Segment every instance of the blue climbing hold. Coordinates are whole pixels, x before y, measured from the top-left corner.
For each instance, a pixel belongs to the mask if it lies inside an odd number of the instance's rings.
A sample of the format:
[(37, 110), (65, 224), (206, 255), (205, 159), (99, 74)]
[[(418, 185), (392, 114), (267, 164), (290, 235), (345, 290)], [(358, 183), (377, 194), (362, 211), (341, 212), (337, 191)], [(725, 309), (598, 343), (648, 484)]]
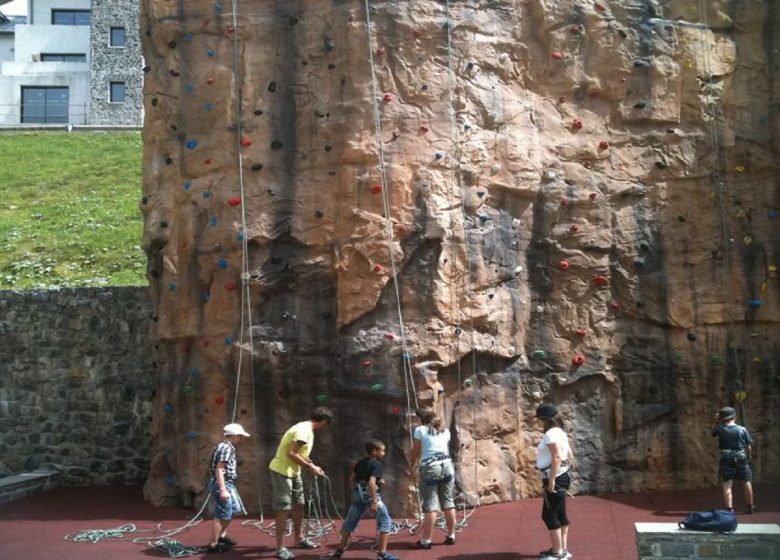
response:
[(234, 338), (231, 336), (226, 336), (224, 339), (224, 343), (228, 346), (233, 344), (234, 342)]
[(164, 412), (169, 413), (173, 412), (174, 408), (170, 403), (166, 403), (163, 408)]
[(200, 368), (194, 367), (190, 369), (190, 373), (191, 377), (195, 378), (200, 376), (201, 372)]
[(214, 104), (212, 103), (207, 103), (203, 106), (206, 111), (210, 111), (214, 109)]
[(754, 300), (750, 300), (748, 304), (750, 308), (754, 309), (759, 307), (763, 304), (762, 300), (756, 299), (752, 299)]
[(208, 302), (210, 298), (210, 293), (208, 292), (204, 292), (202, 296), (202, 300), (205, 302)]
[(215, 51), (214, 51), (211, 49), (207, 49), (206, 53), (209, 58), (210, 56), (210, 58), (215, 56)]
[(190, 41), (192, 40), (194, 36), (193, 33), (189, 32), (184, 35), (185, 40)]
[(215, 12), (217, 13), (221, 13), (223, 10), (223, 6), (220, 2), (216, 2), (214, 8)]
[(212, 216), (209, 221), (210, 225), (215, 226), (217, 225), (218, 220), (216, 216)]
[(463, 331), (461, 327), (459, 326), (455, 328), (455, 334), (458, 335), (462, 334)]
[(198, 143), (196, 140), (190, 140), (186, 142), (185, 143), (185, 147), (189, 150), (193, 150), (197, 147)]
[(239, 241), (243, 241), (245, 237), (243, 232), (241, 231), (239, 231), (237, 235), (237, 240)]
[(191, 440), (193, 440), (197, 438), (198, 436), (198, 432), (194, 431), (191, 431), (186, 434), (186, 439)]
[(185, 191), (189, 191), (192, 186), (192, 182), (190, 181), (188, 181), (184, 183), (183, 187)]
[(175, 478), (171, 475), (167, 475), (164, 480), (166, 485), (169, 487), (173, 487), (175, 484)]
[(767, 214), (768, 218), (772, 220), (776, 220), (778, 216), (778, 211), (775, 209), (770, 209)]
[(220, 269), (227, 269), (229, 265), (228, 261), (225, 259), (220, 259), (217, 264)]
[(484, 216), (479, 216), (480, 221), (484, 224), (485, 223), (490, 219), (488, 216), (486, 216), (482, 215)]
[(175, 291), (177, 286), (175, 282), (170, 282), (168, 287), (170, 291)]
[(211, 192), (209, 191), (205, 191), (202, 193), (202, 197), (205, 198), (210, 198), (211, 196)]
[(185, 92), (190, 93), (194, 92), (194, 88), (193, 84), (187, 83), (189, 84), (185, 84), (184, 88)]

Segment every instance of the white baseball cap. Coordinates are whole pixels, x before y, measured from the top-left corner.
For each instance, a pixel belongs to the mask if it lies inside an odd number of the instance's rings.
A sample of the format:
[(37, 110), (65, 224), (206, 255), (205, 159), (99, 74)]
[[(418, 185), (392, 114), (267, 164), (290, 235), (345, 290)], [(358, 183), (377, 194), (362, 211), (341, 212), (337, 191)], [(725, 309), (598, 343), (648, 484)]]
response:
[(250, 437), (250, 434), (246, 432), (240, 424), (236, 423), (232, 423), (224, 426), (224, 435), (231, 436), (237, 436), (235, 435), (241, 436)]

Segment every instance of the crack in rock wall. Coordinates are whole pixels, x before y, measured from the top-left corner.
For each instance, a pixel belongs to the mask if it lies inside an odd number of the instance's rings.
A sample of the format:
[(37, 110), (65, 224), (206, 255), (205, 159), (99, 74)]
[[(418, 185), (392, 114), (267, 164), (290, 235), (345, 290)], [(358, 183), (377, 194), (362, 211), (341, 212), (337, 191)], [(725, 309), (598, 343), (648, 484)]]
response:
[(778, 171), (780, 6), (764, 1), (545, 0), (377, 1), (315, 0), (252, 2), (142, 0), (141, 27), (145, 58), (144, 245), (154, 300), (159, 379), (153, 428), (155, 445), (145, 496), (155, 504), (192, 503), (203, 492), (204, 474), (212, 446), (234, 414), (254, 436), (241, 450), (242, 491), (254, 505), (270, 494), (266, 466), (286, 428), (321, 402), (336, 410), (336, 425), (318, 435), (315, 456), (332, 478), (338, 503), (345, 503), (348, 463), (360, 457), (363, 439), (376, 435), (388, 442), (388, 480), (393, 511), (414, 510), (412, 470), (404, 457), (414, 402), (435, 403), (456, 433), (458, 482), (465, 504), (503, 501), (538, 494), (533, 411), (542, 400), (558, 402), (576, 445), (578, 489), (589, 492), (696, 487), (716, 482), (715, 444), (707, 433), (714, 410), (734, 403), (759, 443), (756, 480), (768, 481), (780, 471), (778, 445)]

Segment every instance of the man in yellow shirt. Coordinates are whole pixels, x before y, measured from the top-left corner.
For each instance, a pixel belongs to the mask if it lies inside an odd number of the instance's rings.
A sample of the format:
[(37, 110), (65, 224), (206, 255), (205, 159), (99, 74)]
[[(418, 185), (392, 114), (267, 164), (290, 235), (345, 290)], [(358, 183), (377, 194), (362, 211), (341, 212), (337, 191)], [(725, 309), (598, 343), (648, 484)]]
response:
[(296, 544), (298, 548), (315, 548), (317, 545), (304, 537), (303, 532), (304, 497), (301, 473), (303, 467), (316, 476), (324, 475), (324, 470), (308, 459), (314, 443), (314, 433), (330, 425), (333, 419), (332, 411), (326, 407), (317, 407), (312, 412), (310, 420), (297, 423), (287, 430), (281, 440), (276, 453), (269, 465), (276, 523), (276, 540), (277, 550), (275, 556), (281, 560), (292, 560), (296, 556), (284, 546), (284, 537), (288, 517), (292, 514)]

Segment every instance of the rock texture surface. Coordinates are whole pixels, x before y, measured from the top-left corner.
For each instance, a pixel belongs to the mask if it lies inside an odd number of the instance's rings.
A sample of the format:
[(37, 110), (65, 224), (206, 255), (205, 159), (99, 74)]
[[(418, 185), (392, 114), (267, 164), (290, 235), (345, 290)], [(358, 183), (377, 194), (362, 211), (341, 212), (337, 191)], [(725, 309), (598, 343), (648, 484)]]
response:
[(759, 443), (756, 477), (765, 481), (780, 473), (778, 411), (778, 174), (780, 7), (774, 2), (609, 0), (375, 1), (322, 0), (257, 2), (143, 0), (141, 23), (147, 69), (145, 87), (144, 243), (157, 312), (159, 382), (154, 421), (155, 449), (145, 495), (155, 503), (190, 502), (202, 491), (206, 461), (223, 424), (235, 417), (257, 436), (243, 448), (242, 488), (252, 504), (268, 495), (267, 465), (280, 434), (320, 401), (336, 409), (338, 423), (320, 436), (314, 457), (327, 468), (340, 500), (349, 461), (360, 456), (363, 438), (373, 434), (388, 440), (389, 481), (395, 510), (414, 509), (409, 466), (402, 455), (409, 445), (409, 409), (433, 399), (457, 434), (458, 483), (468, 504), (509, 500), (539, 492), (533, 461), (539, 436), (532, 412), (543, 399), (559, 403), (576, 446), (578, 490), (590, 492), (692, 487), (715, 482), (715, 445), (708, 433), (714, 411), (726, 403), (737, 404)]

